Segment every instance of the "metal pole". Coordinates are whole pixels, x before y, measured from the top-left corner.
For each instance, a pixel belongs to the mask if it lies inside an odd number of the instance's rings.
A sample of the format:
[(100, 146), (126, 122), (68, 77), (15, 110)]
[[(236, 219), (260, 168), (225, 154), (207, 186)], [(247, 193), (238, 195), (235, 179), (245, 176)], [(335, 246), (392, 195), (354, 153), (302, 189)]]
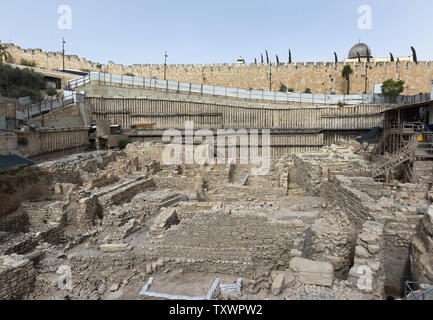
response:
[(365, 92), (363, 93), (367, 93), (368, 79), (368, 62), (366, 62), (366, 66), (365, 81)]
[(66, 43), (63, 37), (62, 40), (62, 50), (63, 56), (62, 54), (63, 58), (62, 56), (63, 60), (63, 72), (65, 69), (65, 43)]
[(270, 91), (272, 91), (272, 63), (270, 63)]
[(167, 52), (165, 52), (165, 56), (164, 69), (164, 80), (166, 80), (167, 64), (167, 56), (168, 58)]

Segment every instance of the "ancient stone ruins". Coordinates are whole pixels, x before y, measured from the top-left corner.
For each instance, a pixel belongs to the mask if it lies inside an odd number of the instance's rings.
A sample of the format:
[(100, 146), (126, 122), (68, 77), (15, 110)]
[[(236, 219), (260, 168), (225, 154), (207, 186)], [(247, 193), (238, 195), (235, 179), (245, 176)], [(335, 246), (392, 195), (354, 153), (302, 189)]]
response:
[[(143, 78), (115, 84), (104, 75), (92, 73), (92, 77), (75, 79), (67, 83), (72, 98), (34, 106), (22, 106), (10, 99), (4, 103), (6, 129), (0, 133), (0, 299), (115, 300), (183, 299), (188, 300), (262, 300), (266, 299), (311, 300), (431, 299), (433, 295), (433, 192), (433, 102), (427, 92), (421, 100), (402, 99), (395, 103), (382, 102), (330, 103), (332, 95), (321, 97), (325, 104), (313, 103), (317, 96), (309, 95), (310, 102), (294, 103), (279, 101), (274, 91), (275, 101), (255, 100), (249, 97), (221, 97), (208, 92), (203, 87), (197, 92), (192, 84), (182, 92), (180, 83), (163, 82), (164, 88)], [(166, 163), (167, 149), (174, 138), (166, 139), (167, 129), (175, 129), (181, 140), (176, 144), (184, 157), (191, 151), (203, 150), (225, 161)], [(224, 139), (235, 135), (234, 157), (229, 157), (229, 147), (217, 148), (217, 130), (224, 130)], [(236, 139), (242, 130), (258, 133), (258, 146), (253, 148), (251, 140)], [(239, 161), (242, 150), (262, 157), (261, 163)], [(194, 130), (202, 130), (189, 144), (185, 124), (194, 123)], [(270, 169), (264, 174), (251, 174), (265, 159)], [(211, 134), (211, 139), (200, 139)]]
[(353, 152), (359, 147), (355, 141), (324, 148), (316, 153), (299, 154), (283, 158), (273, 164), (270, 176), (251, 177), (244, 183), (250, 167), (240, 165), (164, 166), (152, 156), (160, 153), (163, 146), (157, 143), (132, 143), (123, 151), (100, 151), (61, 158), (1, 176), (1, 240), (0, 299), (116, 299), (151, 299), (139, 293), (150, 277), (154, 278), (150, 291), (181, 296), (205, 296), (217, 277), (222, 283), (233, 284), (241, 277), (241, 288), (224, 294), (218, 286), (211, 299), (383, 299), (388, 295), (401, 296), (405, 280), (414, 277), (423, 282), (432, 282), (433, 218), (433, 190), (430, 184), (386, 184), (374, 181), (368, 174), (371, 165), (362, 157)]

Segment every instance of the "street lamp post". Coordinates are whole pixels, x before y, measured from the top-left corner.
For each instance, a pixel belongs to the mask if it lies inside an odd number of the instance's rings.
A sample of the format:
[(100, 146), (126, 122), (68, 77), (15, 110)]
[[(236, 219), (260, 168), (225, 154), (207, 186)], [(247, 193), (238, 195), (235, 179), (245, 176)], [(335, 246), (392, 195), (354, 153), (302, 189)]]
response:
[(63, 72), (65, 69), (65, 43), (66, 43), (63, 37), (62, 40), (62, 52), (63, 68)]
[(167, 52), (165, 52), (165, 56), (164, 69), (164, 80), (166, 80), (167, 66), (167, 56), (168, 58)]
[(272, 91), (272, 63), (268, 64), (270, 65), (270, 91)]
[(369, 63), (367, 61), (366, 64), (365, 79), (365, 88), (364, 93), (367, 94), (368, 84), (368, 67)]

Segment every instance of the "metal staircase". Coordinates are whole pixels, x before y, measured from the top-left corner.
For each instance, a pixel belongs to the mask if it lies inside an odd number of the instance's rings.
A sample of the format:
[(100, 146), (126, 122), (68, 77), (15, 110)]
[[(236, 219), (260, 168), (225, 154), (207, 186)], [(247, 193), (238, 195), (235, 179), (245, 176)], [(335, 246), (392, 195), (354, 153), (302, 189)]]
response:
[(426, 127), (425, 126), (423, 133), (423, 135), (426, 141), (432, 143), (433, 143), (433, 132), (431, 131)]
[(386, 159), (376, 164), (372, 172), (372, 177), (377, 178), (383, 175), (385, 175), (393, 169), (403, 164), (408, 161), (412, 161), (415, 156), (415, 151), (417, 147), (417, 140), (413, 140), (404, 147), (400, 149), (396, 152), (387, 157)]

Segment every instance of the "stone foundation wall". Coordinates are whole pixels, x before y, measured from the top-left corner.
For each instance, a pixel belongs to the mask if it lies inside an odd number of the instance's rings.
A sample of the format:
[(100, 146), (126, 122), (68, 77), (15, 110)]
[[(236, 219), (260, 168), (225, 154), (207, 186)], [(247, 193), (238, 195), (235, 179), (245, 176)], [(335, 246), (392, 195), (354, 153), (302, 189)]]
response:
[(151, 179), (145, 179), (141, 178), (130, 179), (125, 181), (122, 181), (114, 186), (107, 187), (97, 191), (88, 197), (79, 200), (79, 208), (74, 217), (74, 222), (77, 226), (84, 227), (89, 227), (95, 224), (98, 219), (103, 220), (105, 210), (112, 206), (117, 206), (130, 201), (138, 194), (146, 190), (154, 188), (156, 183)]
[(0, 245), (0, 254), (6, 255), (15, 253), (19, 254), (23, 254), (35, 248), (39, 243), (41, 241), (47, 242), (53, 244), (59, 244), (64, 234), (65, 226), (63, 225), (59, 225), (55, 226), (47, 226), (43, 228), (36, 233), (29, 233), (21, 235), (15, 237), (11, 240), (7, 242)]
[(35, 270), (31, 261), (21, 256), (15, 254), (10, 256), (0, 256), (0, 300), (20, 300), (24, 298), (33, 291), (36, 274)]
[(413, 239), (411, 250), (411, 269), (414, 281), (422, 282), (433, 283), (433, 213), (433, 206), (431, 206), (420, 227), (416, 235)]
[(178, 224), (161, 234), (162, 239), (152, 240), (147, 249), (150, 258), (155, 260), (162, 258), (191, 271), (202, 271), (221, 272), (231, 274), (238, 272), (251, 274), (253, 270), (253, 262), (259, 261), (277, 266), (288, 266), (290, 259), (289, 253), (296, 239), (302, 239), (306, 228), (302, 220), (283, 221), (272, 221), (264, 217), (246, 214), (231, 215), (227, 213), (217, 212), (199, 212), (191, 218), (184, 219)]
[(350, 271), (348, 280), (352, 285), (353, 287), (366, 294), (370, 294), (376, 299), (381, 300), (385, 298), (385, 281), (384, 258), (384, 227), (382, 224), (374, 222), (367, 222), (363, 225), (361, 233), (358, 236), (355, 252), (354, 264)]
[(335, 176), (332, 181), (321, 184), (322, 195), (331, 203), (341, 208), (349, 218), (349, 219), (359, 230), (366, 221), (372, 219), (371, 212), (374, 211), (375, 200), (371, 198), (366, 194), (359, 191), (351, 184), (351, 180), (343, 176)]
[(418, 182), (419, 183), (429, 184), (433, 184), (433, 161), (414, 161), (413, 172), (414, 180)]

